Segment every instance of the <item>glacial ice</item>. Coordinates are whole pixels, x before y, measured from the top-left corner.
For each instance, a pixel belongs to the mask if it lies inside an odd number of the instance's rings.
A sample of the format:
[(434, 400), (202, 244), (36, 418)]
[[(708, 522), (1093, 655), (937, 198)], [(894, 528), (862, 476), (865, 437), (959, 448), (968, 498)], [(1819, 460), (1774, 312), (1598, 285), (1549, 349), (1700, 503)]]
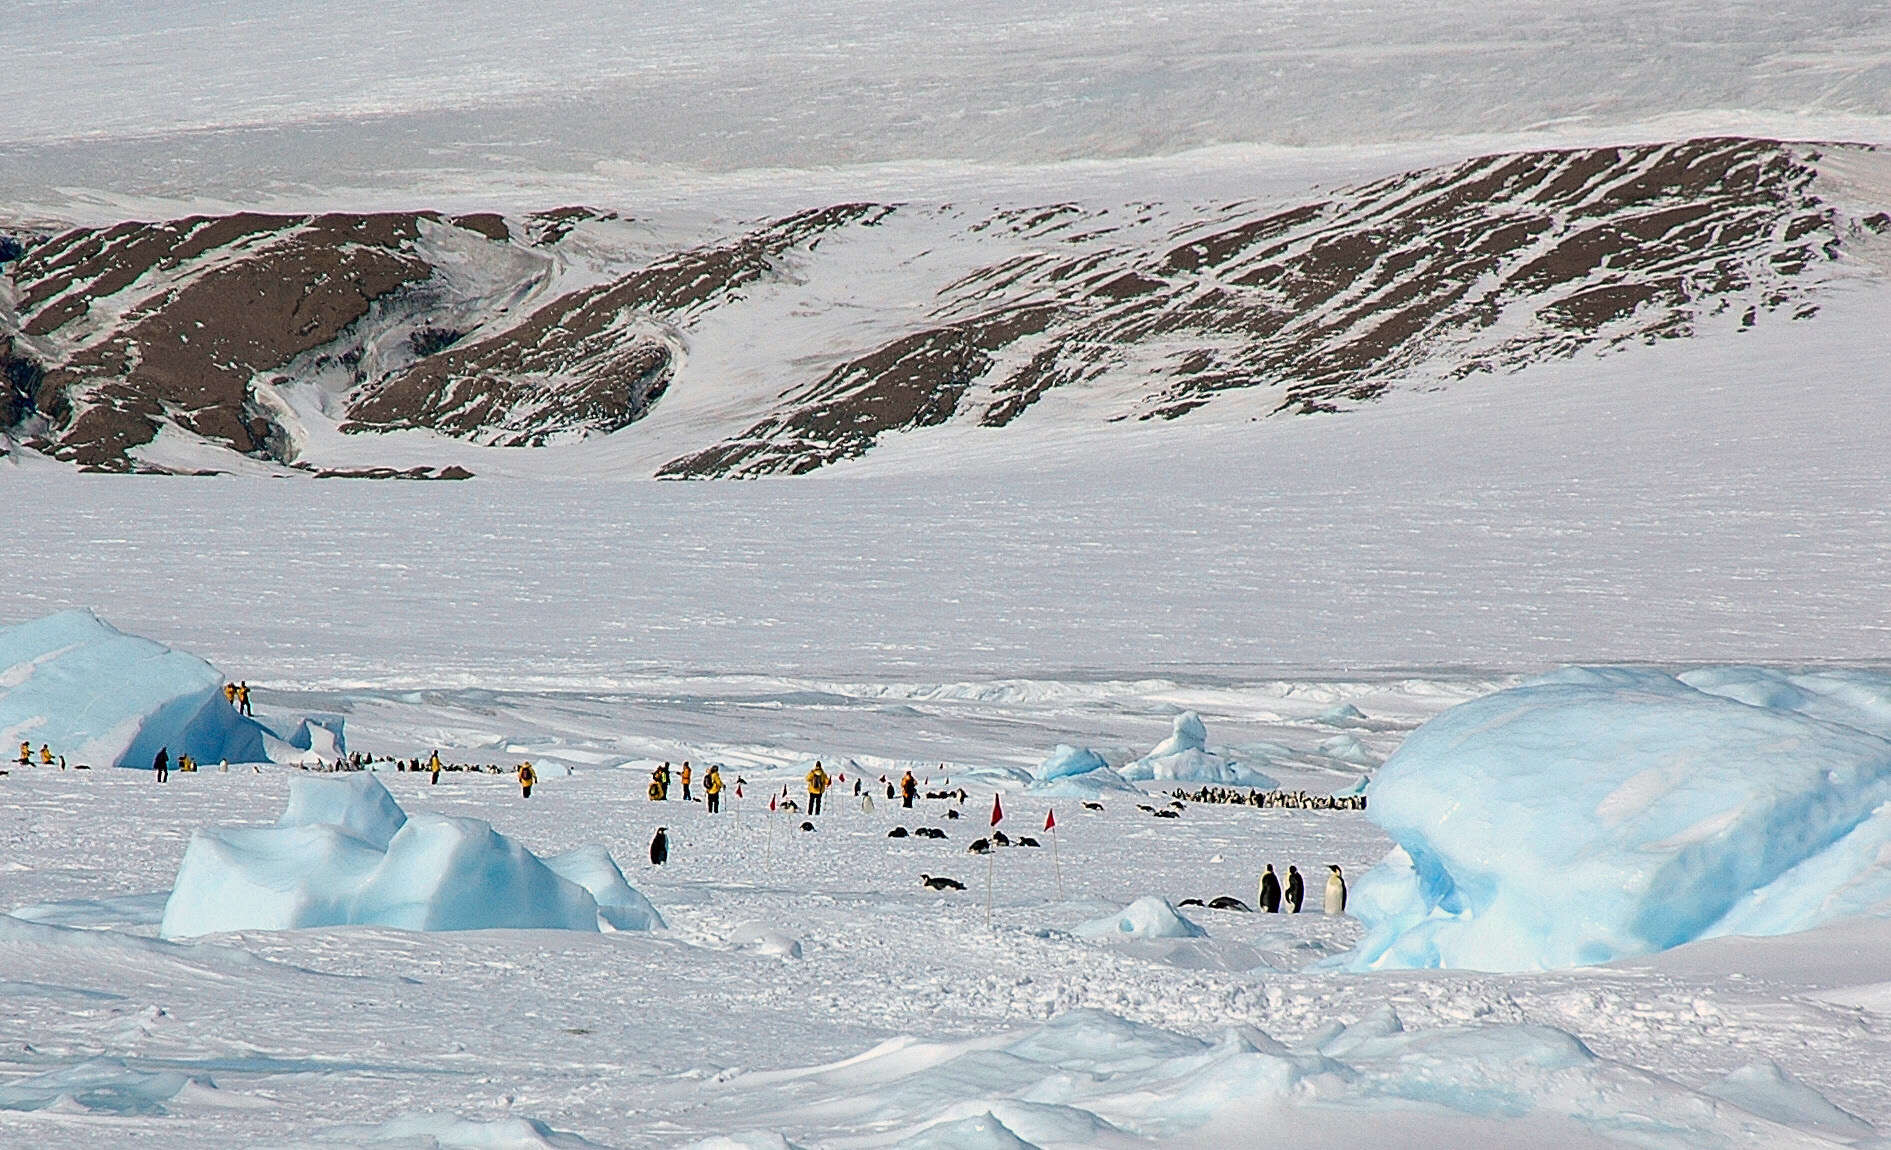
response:
[(206, 662), (146, 638), (124, 634), (86, 610), (70, 610), (0, 629), (0, 747), (12, 749), (21, 741), (45, 745), (74, 764), (148, 767), (161, 747), (174, 759), (183, 753), (203, 762), (264, 760), (264, 728), (238, 714), (222, 694), (223, 676)]
[(1891, 913), (1891, 746), (1891, 676), (1855, 673), (1794, 676), (1742, 667), (1671, 675), (1640, 668), (1569, 668), (1453, 708), (1412, 733), (1370, 786), (1370, 814), (1399, 846), (1354, 886), (1349, 908), (1369, 931), (1344, 964), (1356, 969), (1426, 967), (1527, 970), (1599, 963), (1728, 933), (1775, 934), (1803, 930), (1846, 915)]
[(159, 926), (162, 938), (188, 937), (221, 931), (362, 924), (425, 931), (520, 928), (597, 931), (601, 921), (619, 931), (650, 929), (664, 925), (654, 909), (624, 878), (603, 848), (581, 848), (547, 862), (479, 820), (424, 813), (408, 817), (372, 774), (292, 779), (289, 806), (276, 827), (209, 828), (193, 833)]

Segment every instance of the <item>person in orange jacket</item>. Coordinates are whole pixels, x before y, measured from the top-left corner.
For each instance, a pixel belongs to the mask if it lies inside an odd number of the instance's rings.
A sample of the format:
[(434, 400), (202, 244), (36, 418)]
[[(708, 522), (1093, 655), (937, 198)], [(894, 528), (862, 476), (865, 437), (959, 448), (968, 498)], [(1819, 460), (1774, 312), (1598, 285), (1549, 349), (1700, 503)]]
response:
[(680, 781), (682, 789), (682, 800), (686, 802), (693, 801), (691, 794), (691, 784), (693, 775), (691, 766), (688, 761), (683, 761), (680, 773)]
[(918, 785), (913, 773), (909, 770), (904, 773), (899, 785), (903, 808), (911, 808), (918, 792)]
[(227, 702), (234, 707), (236, 704), (237, 688), (234, 682), (227, 682), (223, 689)]
[(808, 814), (815, 815), (821, 813), (822, 797), (829, 784), (829, 779), (820, 762), (816, 762), (806, 777), (809, 800)]

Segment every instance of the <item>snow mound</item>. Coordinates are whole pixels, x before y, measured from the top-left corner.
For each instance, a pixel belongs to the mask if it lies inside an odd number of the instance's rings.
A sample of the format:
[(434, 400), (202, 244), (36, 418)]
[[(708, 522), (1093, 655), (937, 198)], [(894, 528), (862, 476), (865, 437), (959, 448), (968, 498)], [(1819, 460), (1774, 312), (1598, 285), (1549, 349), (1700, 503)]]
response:
[(1093, 1010), (1077, 1010), (1027, 1030), (949, 1042), (896, 1039), (851, 1059), (780, 1075), (737, 1104), (753, 1113), (757, 1132), (772, 1132), (784, 1109), (870, 1116), (873, 1143), (918, 1147), (1126, 1144), (1132, 1140), (1199, 1145), (1232, 1144), (1235, 1131), (1252, 1131), (1256, 1105), (1297, 1145), (1358, 1145), (1363, 1114), (1405, 1133), (1400, 1145), (1464, 1145), (1462, 1117), (1524, 1123), (1544, 1145), (1593, 1144), (1597, 1131), (1658, 1132), (1649, 1145), (1830, 1147), (1830, 1135), (1858, 1136), (1843, 1111), (1800, 1083), (1749, 1091), (1730, 1106), (1718, 1096), (1598, 1056), (1574, 1035), (1545, 1025), (1497, 1024), (1406, 1030), (1389, 1011), (1378, 1011), (1326, 1038), (1293, 1048), (1254, 1028), (1229, 1029), (1211, 1042)]
[(524, 1117), (511, 1117), (488, 1121), (464, 1118), (453, 1114), (407, 1113), (378, 1126), (341, 1128), (333, 1132), (362, 1145), (386, 1142), (439, 1148), (443, 1150), (585, 1150), (600, 1145), (574, 1134), (556, 1131), (540, 1120)]
[(1368, 927), (1368, 935), (1344, 963), (1356, 969), (1430, 967), (1523, 970), (1600, 963), (1732, 932), (1780, 935), (1849, 915), (1891, 913), (1891, 744), (1874, 732), (1891, 713), (1891, 676), (1861, 674), (1788, 680), (1745, 669), (1689, 674), (1716, 694), (1660, 672), (1619, 668), (1570, 668), (1456, 707), (1421, 726), (1380, 770), (1370, 789), (1370, 814), (1399, 846), (1356, 884), (1349, 907)]
[(1143, 757), (1125, 765), (1120, 771), (1123, 778), (1134, 781), (1172, 781), (1275, 789), (1278, 784), (1273, 778), (1233, 757), (1207, 750), (1205, 725), (1197, 713), (1186, 710), (1174, 719), (1171, 735)]
[(728, 940), (731, 946), (758, 955), (786, 959), (800, 959), (803, 955), (803, 948), (798, 940), (774, 927), (760, 921), (750, 921), (738, 925), (732, 930)]
[(0, 746), (14, 749), (21, 740), (47, 746), (73, 763), (149, 767), (160, 747), (204, 762), (264, 760), (263, 727), (237, 713), (222, 694), (223, 675), (204, 661), (149, 639), (123, 634), (87, 610), (70, 610), (0, 630)]
[[(98, 1113), (124, 1117), (164, 1115), (165, 1102), (172, 1100), (193, 1081), (190, 1075), (174, 1071), (149, 1072), (133, 1069), (118, 1059), (94, 1059), (0, 1085), (0, 1110), (29, 1111), (51, 1109), (77, 1113)], [(208, 1079), (200, 1079), (201, 1085), (212, 1086)]]
[(1171, 904), (1157, 896), (1145, 896), (1136, 900), (1117, 913), (1085, 922), (1072, 929), (1072, 933), (1082, 937), (1192, 938), (1206, 936), (1204, 930), (1179, 914)]
[(1740, 1068), (1702, 1089), (1703, 1093), (1732, 1103), (1747, 1111), (1783, 1125), (1816, 1130), (1850, 1141), (1870, 1136), (1874, 1130), (1870, 1124), (1834, 1104), (1812, 1088), (1792, 1077), (1771, 1059), (1761, 1059)]
[(548, 864), (480, 820), (425, 814), (408, 818), (374, 776), (363, 774), (334, 779), (294, 780), (289, 808), (276, 827), (206, 829), (193, 833), (159, 926), (162, 938), (187, 937), (222, 931), (348, 925), (379, 925), (419, 931), (525, 928), (597, 931), (601, 920), (615, 929), (651, 929), (662, 921), (601, 848), (581, 848)]

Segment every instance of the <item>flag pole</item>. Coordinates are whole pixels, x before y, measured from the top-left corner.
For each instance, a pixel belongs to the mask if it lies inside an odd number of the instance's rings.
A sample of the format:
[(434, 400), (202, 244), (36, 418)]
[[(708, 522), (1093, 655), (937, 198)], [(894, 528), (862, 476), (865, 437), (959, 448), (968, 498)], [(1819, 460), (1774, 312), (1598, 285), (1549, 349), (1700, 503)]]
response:
[(1065, 896), (1064, 887), (1061, 876), (1061, 867), (1058, 849), (1058, 839), (1054, 814), (1054, 810), (1047, 810), (1046, 828), (1052, 839), (1053, 860), (1059, 900), (1064, 900)]
[[(986, 924), (989, 930), (992, 920), (993, 892), (993, 875), (996, 847), (992, 846), (987, 853), (987, 891)], [(1004, 818), (999, 794), (995, 793), (990, 825), (994, 830)]]

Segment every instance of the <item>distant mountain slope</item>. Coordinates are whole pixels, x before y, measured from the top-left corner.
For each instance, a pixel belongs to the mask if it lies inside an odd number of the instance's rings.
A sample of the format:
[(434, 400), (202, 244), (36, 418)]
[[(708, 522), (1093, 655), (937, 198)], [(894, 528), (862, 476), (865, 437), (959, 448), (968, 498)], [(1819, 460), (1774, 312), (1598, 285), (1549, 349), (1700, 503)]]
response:
[[(1277, 414), (1341, 410), (1404, 380), (1430, 384), (1633, 343), (1811, 314), (1849, 249), (1891, 229), (1884, 206), (1836, 202), (1821, 191), (1821, 164), (1856, 149), (1704, 138), (1674, 144), (1511, 153), (1402, 174), (1286, 204), (969, 207), (845, 203), (675, 245), (636, 222), (578, 208), (511, 218), (430, 214), (205, 217), (16, 237), (20, 253), (0, 268), (0, 423), (39, 450), (91, 469), (175, 468), (153, 444), (179, 436), (249, 459), (320, 470), (304, 449), (311, 420), (353, 437), (420, 430), (488, 446), (535, 447), (599, 435), (650, 436), (667, 453), (656, 474), (691, 478), (800, 473), (867, 452), (882, 435), (961, 421), (1006, 428), (1058, 393), (1089, 397), (1042, 419), (1177, 419), (1234, 392), (1260, 397)], [(411, 437), (388, 441), (389, 473), (435, 474)]]

